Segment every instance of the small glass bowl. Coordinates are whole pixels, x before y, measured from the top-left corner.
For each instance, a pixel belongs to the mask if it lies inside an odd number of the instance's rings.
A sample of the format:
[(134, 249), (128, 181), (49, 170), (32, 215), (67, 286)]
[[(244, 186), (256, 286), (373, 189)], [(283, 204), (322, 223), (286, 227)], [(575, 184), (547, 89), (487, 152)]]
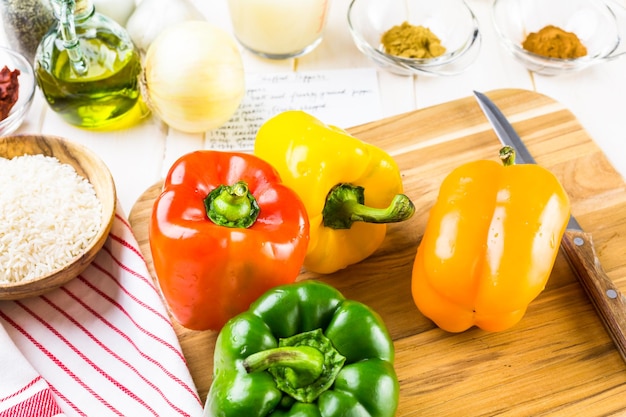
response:
[[(581, 70), (597, 63), (615, 58), (624, 54), (619, 50), (621, 34), (618, 17), (626, 15), (626, 10), (607, 0), (495, 0), (492, 7), (493, 23), (503, 45), (510, 53), (531, 71), (544, 75), (554, 75)], [(566, 31), (575, 33), (587, 49), (587, 55), (578, 58), (568, 59), (551, 58), (530, 52), (523, 48), (522, 44), (530, 33), (537, 32), (547, 25), (556, 26)]]
[[(442, 76), (459, 74), (473, 63), (480, 49), (481, 38), (477, 19), (467, 4), (462, 0), (351, 0), (348, 11), (348, 22), (350, 31), (357, 48), (381, 68), (400, 75), (419, 75)], [(382, 35), (394, 26), (400, 25), (406, 21), (413, 25), (419, 25), (429, 28), (440, 40), (446, 51), (443, 55), (434, 58), (414, 59), (395, 56), (385, 52), (381, 42)]]
[(17, 69), (21, 72), (18, 77), (19, 87), (19, 95), (17, 101), (6, 118), (0, 122), (0, 136), (8, 135), (20, 127), (30, 108), (33, 100), (36, 86), (36, 82), (32, 65), (27, 60), (23, 55), (13, 50), (4, 47), (0, 47), (0, 70), (6, 65), (11, 71)]

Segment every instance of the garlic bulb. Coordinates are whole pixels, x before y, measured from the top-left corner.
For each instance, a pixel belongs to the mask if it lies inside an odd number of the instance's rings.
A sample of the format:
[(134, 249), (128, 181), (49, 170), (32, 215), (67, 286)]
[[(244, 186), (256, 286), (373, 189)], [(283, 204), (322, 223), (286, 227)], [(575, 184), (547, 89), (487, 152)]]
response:
[(151, 110), (171, 127), (184, 132), (199, 133), (219, 127), (228, 121), (239, 107), (245, 92), (244, 68), (238, 46), (230, 34), (206, 21), (185, 21), (169, 28), (155, 39), (147, 51), (144, 61), (144, 95)]
[(196, 7), (187, 0), (142, 0), (137, 6), (132, 14), (128, 19), (126, 24), (126, 28), (131, 38), (140, 51), (145, 52), (156, 37), (168, 27), (187, 20), (205, 20)]
[(96, 11), (111, 18), (122, 26), (125, 26), (129, 18), (135, 9), (135, 0), (92, 0)]

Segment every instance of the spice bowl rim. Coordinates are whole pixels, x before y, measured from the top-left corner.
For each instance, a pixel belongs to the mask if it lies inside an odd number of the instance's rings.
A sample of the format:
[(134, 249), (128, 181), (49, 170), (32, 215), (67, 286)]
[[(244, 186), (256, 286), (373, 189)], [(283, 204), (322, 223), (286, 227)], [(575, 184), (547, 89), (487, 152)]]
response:
[(76, 169), (77, 173), (87, 179), (93, 186), (102, 205), (101, 221), (97, 232), (86, 247), (66, 264), (46, 274), (36, 278), (8, 283), (0, 282), (0, 300), (17, 300), (41, 295), (53, 290), (69, 282), (85, 270), (91, 263), (104, 244), (108, 237), (114, 221), (117, 202), (116, 187), (111, 173), (107, 166), (97, 154), (85, 146), (62, 137), (53, 135), (29, 134), (15, 134), (0, 137), (0, 157), (9, 159), (27, 154), (32, 155), (40, 154), (56, 157), (60, 162), (71, 165)]
[[(513, 41), (503, 28), (511, 26), (508, 21), (500, 21), (499, 15), (497, 7), (506, 7), (506, 3), (510, 0), (494, 0), (491, 7), (491, 18), (492, 24), (501, 44), (520, 62), (529, 70), (537, 74), (550, 76), (580, 71), (600, 62), (611, 60), (626, 54), (626, 52), (620, 51), (621, 37), (619, 33), (617, 35), (608, 46), (597, 52), (576, 58), (561, 58), (545, 56), (525, 49), (520, 42)], [(619, 31), (618, 19), (621, 13), (623, 19), (626, 19), (626, 7), (621, 12), (614, 7), (621, 7), (615, 4), (612, 8), (613, 2), (602, 0), (594, 6), (600, 5), (608, 10), (608, 15), (613, 17), (615, 25)]]
[(33, 66), (23, 54), (13, 49), (4, 46), (0, 46), (0, 57), (12, 62), (1, 62), (3, 67), (5, 64), (11, 70), (20, 69), (20, 75), (18, 76), (19, 88), (19, 94), (18, 99), (10, 111), (7, 117), (0, 121), (0, 135), (9, 135), (16, 131), (21, 125), (30, 109), (34, 99), (37, 85)]
[[(355, 25), (353, 15), (356, 3), (364, 0), (351, 0), (347, 13), (348, 27), (355, 45), (364, 55), (384, 69), (399, 75), (414, 75), (419, 74), (433, 76), (446, 76), (459, 74), (472, 64), (477, 56), (481, 45), (481, 34), (477, 17), (465, 0), (459, 0), (458, 3), (464, 7), (472, 23), (471, 31), (460, 46), (453, 50), (447, 51), (441, 56), (430, 58), (409, 58), (392, 55), (385, 52), (381, 45), (372, 45), (358, 29)], [(379, 32), (380, 37), (384, 32)]]

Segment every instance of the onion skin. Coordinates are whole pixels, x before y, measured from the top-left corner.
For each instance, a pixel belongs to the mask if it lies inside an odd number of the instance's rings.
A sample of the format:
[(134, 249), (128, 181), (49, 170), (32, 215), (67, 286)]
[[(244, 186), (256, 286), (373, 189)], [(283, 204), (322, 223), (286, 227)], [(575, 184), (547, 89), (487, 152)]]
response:
[(144, 60), (143, 84), (146, 101), (151, 110), (169, 126), (177, 130), (188, 133), (200, 133), (220, 127), (228, 121), (238, 108), (245, 94), (245, 78), (242, 58), (235, 40), (230, 34), (206, 21), (185, 21), (170, 27), (160, 34), (149, 47)]

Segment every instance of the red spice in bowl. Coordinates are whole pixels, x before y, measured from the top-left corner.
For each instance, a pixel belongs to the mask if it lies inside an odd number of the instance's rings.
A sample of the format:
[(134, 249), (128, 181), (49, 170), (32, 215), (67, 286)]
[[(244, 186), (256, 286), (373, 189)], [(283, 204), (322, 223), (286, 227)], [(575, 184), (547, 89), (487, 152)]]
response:
[(21, 73), (19, 69), (11, 70), (5, 65), (1, 71), (0, 69), (0, 121), (5, 119), (9, 116), (10, 111), (18, 100), (19, 96), (19, 82), (18, 77)]

